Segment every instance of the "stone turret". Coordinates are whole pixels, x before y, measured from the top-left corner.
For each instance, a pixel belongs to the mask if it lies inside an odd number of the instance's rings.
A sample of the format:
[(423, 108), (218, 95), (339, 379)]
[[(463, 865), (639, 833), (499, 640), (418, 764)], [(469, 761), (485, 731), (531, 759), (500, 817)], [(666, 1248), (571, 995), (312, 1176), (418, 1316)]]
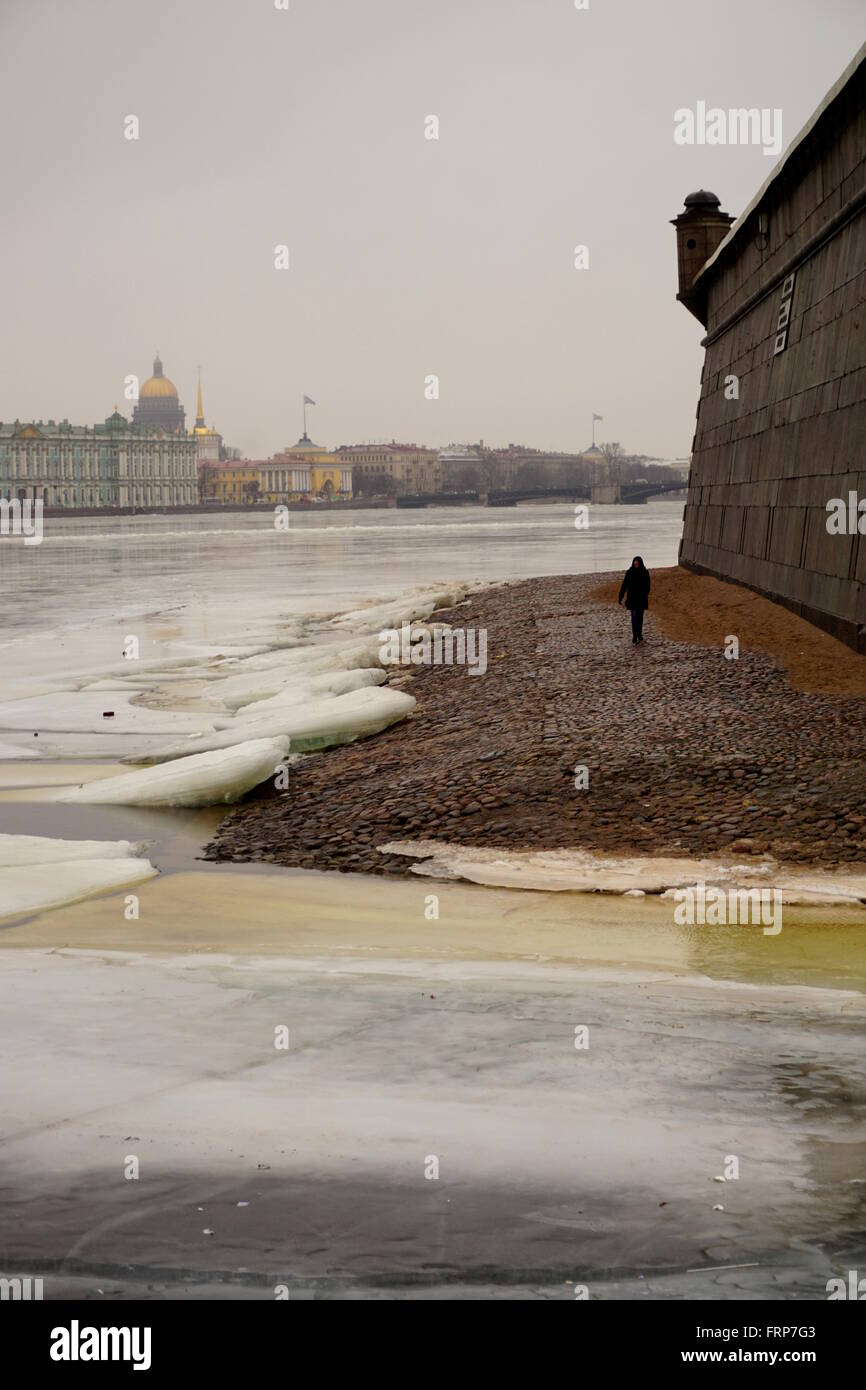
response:
[(720, 210), (720, 200), (716, 195), (705, 190), (699, 190), (686, 196), (683, 213), (671, 221), (677, 232), (678, 274), (679, 290), (677, 298), (706, 327), (706, 300), (703, 291), (693, 288), (697, 275), (725, 237), (735, 218)]

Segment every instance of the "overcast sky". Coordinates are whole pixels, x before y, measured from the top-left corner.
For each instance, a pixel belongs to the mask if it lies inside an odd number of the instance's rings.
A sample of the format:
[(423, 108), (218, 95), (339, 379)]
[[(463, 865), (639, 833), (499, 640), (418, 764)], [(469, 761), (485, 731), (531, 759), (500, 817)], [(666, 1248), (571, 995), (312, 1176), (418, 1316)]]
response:
[[(0, 0), (0, 140), (3, 150), (0, 419), (50, 418), (92, 423), (121, 407), (126, 374), (147, 378), (157, 348), (193, 423), (197, 363), (202, 363), (206, 419), (249, 456), (264, 457), (299, 437), (303, 392), (316, 399), (309, 433), (326, 446), (392, 437), (438, 445), (462, 439), (576, 450), (589, 444), (591, 411), (604, 415), (598, 438), (620, 441), (626, 450), (673, 458), (689, 452), (702, 358), (700, 325), (676, 301), (675, 233), (669, 222), (695, 187), (714, 189), (728, 212), (739, 213), (777, 162), (753, 146), (678, 146), (673, 139), (675, 109), (696, 106), (781, 108), (786, 147), (863, 40), (863, 0), (591, 0), (588, 12), (568, 0), (291, 0), (287, 13), (265, 0)], [(274, 247), (289, 247), (290, 269), (274, 269)], [(589, 246), (589, 270), (574, 270), (577, 244)], [(424, 399), (427, 375), (439, 376), (439, 400)], [(129, 114), (141, 122), (138, 141), (123, 138)], [(439, 117), (439, 141), (425, 139), (425, 118)]]

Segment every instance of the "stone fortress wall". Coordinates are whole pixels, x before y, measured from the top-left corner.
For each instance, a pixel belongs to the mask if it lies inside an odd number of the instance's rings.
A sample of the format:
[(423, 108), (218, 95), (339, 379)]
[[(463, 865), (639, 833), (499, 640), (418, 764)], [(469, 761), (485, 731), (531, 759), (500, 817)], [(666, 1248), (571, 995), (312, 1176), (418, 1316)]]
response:
[(703, 227), (707, 204), (676, 219), (680, 246), (680, 298), (706, 326), (705, 356), (680, 559), (683, 566), (741, 582), (781, 602), (858, 648), (866, 650), (866, 538), (849, 525), (840, 535), (828, 531), (828, 502), (854, 494), (863, 503), (861, 528), (866, 531), (866, 55), (865, 45), (747, 210), (728, 232), (726, 214), (717, 214), (716, 249), (694, 276), (689, 272), (687, 247), (696, 245), (689, 219)]

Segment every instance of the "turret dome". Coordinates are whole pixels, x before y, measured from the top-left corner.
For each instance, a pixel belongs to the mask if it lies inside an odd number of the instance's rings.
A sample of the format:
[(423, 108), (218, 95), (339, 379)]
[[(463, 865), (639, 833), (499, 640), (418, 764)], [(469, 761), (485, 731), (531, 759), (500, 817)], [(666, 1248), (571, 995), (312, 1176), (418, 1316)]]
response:
[(700, 206), (704, 206), (720, 208), (720, 199), (712, 192), (701, 189), (687, 195), (684, 202), (684, 207), (689, 208)]

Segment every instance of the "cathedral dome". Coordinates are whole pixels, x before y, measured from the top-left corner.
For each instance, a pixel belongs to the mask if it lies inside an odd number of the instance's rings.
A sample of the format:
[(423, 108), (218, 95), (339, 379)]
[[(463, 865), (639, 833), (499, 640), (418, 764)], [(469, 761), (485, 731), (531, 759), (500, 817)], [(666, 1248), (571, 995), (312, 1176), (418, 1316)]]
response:
[(163, 365), (157, 353), (153, 366), (153, 375), (140, 387), (139, 398), (144, 399), (170, 398), (177, 402), (178, 399), (178, 390), (171, 381), (163, 375)]

